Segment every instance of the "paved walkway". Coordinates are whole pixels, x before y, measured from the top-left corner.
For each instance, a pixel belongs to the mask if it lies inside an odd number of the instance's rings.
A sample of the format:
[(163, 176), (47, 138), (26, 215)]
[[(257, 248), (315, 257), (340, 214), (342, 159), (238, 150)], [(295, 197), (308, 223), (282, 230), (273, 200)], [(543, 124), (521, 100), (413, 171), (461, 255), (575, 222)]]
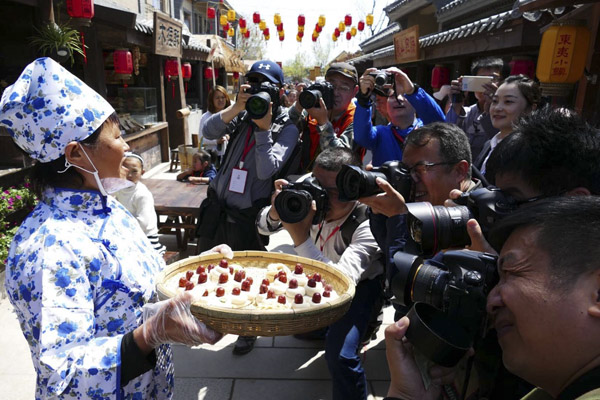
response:
[[(174, 345), (175, 373), (175, 400), (274, 400), (278, 399), (297, 400), (331, 399), (331, 383), (324, 356), (324, 341), (300, 341), (292, 337), (259, 337), (253, 352), (243, 356), (235, 356), (231, 352), (236, 337), (228, 334), (215, 346), (205, 345), (192, 348)], [(6, 298), (1, 298), (0, 303), (0, 379), (0, 399), (27, 400), (34, 398), (35, 377), (28, 347), (11, 306)], [(370, 390), (369, 400), (382, 399), (387, 391), (389, 380), (383, 340), (383, 328), (393, 321), (393, 310), (389, 306), (384, 313), (384, 323), (377, 336), (362, 352)], [(284, 232), (274, 236), (269, 247), (271, 251), (289, 249), (291, 241), (288, 235)], [(144, 176), (165, 179), (174, 179), (176, 174), (167, 172), (169, 164), (162, 164)], [(160, 240), (170, 248), (175, 248), (175, 238), (171, 235), (163, 235)], [(194, 254), (195, 248), (190, 244), (187, 254)]]

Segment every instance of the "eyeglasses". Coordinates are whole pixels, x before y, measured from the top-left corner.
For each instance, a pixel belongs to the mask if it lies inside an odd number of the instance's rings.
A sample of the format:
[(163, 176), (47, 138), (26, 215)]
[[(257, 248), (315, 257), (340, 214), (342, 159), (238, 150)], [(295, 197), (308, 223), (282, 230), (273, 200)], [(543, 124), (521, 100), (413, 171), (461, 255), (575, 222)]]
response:
[(405, 163), (403, 168), (406, 168), (410, 174), (413, 179), (416, 179), (427, 174), (431, 168), (436, 166), (443, 165), (453, 165), (457, 163), (457, 161), (445, 162), (434, 163), (425, 161), (422, 161), (409, 168)]
[(347, 85), (338, 85), (332, 84), (334, 91), (344, 92), (348, 92), (352, 90), (353, 88)]
[(521, 200), (517, 200), (513, 198), (514, 202), (514, 204), (518, 207), (522, 206), (523, 205), (530, 204), (537, 201), (549, 198), (556, 197), (564, 195), (567, 191), (561, 191), (561, 192), (553, 194), (549, 194), (541, 195), (536, 196)]

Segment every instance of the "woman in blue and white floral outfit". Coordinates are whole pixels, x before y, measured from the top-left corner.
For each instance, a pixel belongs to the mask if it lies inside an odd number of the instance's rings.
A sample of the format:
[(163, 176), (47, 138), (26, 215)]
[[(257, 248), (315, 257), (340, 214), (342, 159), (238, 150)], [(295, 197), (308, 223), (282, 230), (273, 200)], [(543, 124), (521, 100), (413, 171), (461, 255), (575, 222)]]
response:
[(11, 246), (6, 268), (6, 287), (29, 345), (37, 377), (36, 398), (143, 399), (168, 399), (172, 397), (173, 375), (170, 347), (164, 343), (198, 344), (204, 342), (215, 343), (220, 337), (189, 314), (190, 295), (182, 296), (170, 300), (152, 317), (142, 322), (144, 304), (155, 301), (155, 277), (165, 263), (151, 246), (134, 217), (108, 193), (123, 181), (119, 179), (123, 154), (129, 148), (121, 137), (117, 118), (112, 108), (104, 99), (51, 59), (41, 58), (27, 66), (15, 84), (5, 90), (0, 103), (0, 125), (8, 129), (16, 144), (38, 161), (31, 180), (43, 199), (21, 226)]

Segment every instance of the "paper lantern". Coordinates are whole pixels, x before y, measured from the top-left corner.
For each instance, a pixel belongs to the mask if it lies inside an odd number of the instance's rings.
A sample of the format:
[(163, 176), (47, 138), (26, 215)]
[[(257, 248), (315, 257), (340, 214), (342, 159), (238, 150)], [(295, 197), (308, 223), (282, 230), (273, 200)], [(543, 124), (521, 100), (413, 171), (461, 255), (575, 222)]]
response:
[(113, 53), (113, 58), (114, 70), (116, 74), (123, 75), (130, 75), (133, 71), (133, 67), (132, 54), (128, 50), (124, 50), (115, 50)]
[(236, 14), (235, 10), (228, 10), (227, 13), (227, 20), (230, 22), (232, 22), (236, 20)]
[(239, 26), (242, 30), (242, 28), (246, 28), (247, 27), (247, 23), (245, 19), (244, 18), (240, 18), (239, 21)]
[(265, 28), (263, 31), (263, 35), (265, 36), (269, 36), (270, 34), (269, 28)]
[(301, 27), (305, 26), (305, 16), (302, 14), (301, 13), (298, 17), (298, 26), (303, 26)]
[(431, 83), (432, 88), (440, 89), (444, 84), (450, 84), (450, 70), (447, 68), (440, 65), (436, 65), (432, 70)]
[(278, 35), (281, 37), (282, 36), (284, 36), (284, 30), (280, 30), (282, 31), (278, 31)]
[(178, 61), (174, 59), (167, 59), (165, 63), (165, 76), (170, 80), (177, 79), (178, 77)]
[(215, 8), (211, 7), (208, 7), (207, 10), (207, 18), (210, 19), (214, 19), (216, 15), (216, 11)]
[(297, 42), (301, 42), (302, 41), (302, 37), (298, 35), (296, 37)]
[(526, 58), (513, 58), (509, 64), (511, 68), (510, 75), (517, 75), (522, 74), (527, 76), (533, 79), (535, 76), (535, 63), (533, 60)]
[(366, 25), (368, 26), (372, 26), (374, 21), (374, 19), (373, 14), (368, 14), (366, 17)]
[(233, 27), (230, 27), (228, 30), (228, 35), (229, 37), (233, 37), (235, 35), (235, 31)]
[(357, 32), (357, 31), (356, 27), (352, 27), (350, 31), (351, 32), (351, 36), (353, 37), (356, 36)]
[(313, 34), (312, 39), (313, 40), (311, 41), (316, 42), (318, 38), (318, 36), (314, 36)]
[(275, 13), (274, 16), (274, 25), (276, 25), (276, 26), (281, 24), (281, 17), (279, 13)]
[(364, 30), (365, 26), (365, 25), (364, 21), (360, 20), (362, 21), (359, 21), (357, 26), (358, 30), (358, 31), (362, 32)]
[(351, 40), (352, 36), (350, 31), (349, 31), (347, 32), (346, 33), (346, 38), (347, 40)]
[(322, 31), (322, 27), (317, 24), (315, 27), (315, 31), (318, 33), (321, 33)]
[(250, 37), (250, 31), (246, 30), (243, 34), (243, 36), (246, 40), (247, 39)]
[(219, 76), (218, 71), (217, 69), (214, 69), (210, 67), (205, 67), (204, 72), (204, 78), (207, 79), (212, 79), (214, 75), (215, 80)]
[(226, 25), (228, 23), (227, 16), (225, 14), (221, 14), (219, 20), (219, 24), (222, 26)]
[(304, 26), (298, 26), (298, 32), (304, 32)]
[[(284, 34), (280, 34), (279, 36), (279, 40), (282, 41), (284, 41), (285, 36)], [(283, 32), (284, 31), (280, 32), (283, 33)]]
[(334, 35), (337, 37), (339, 37), (341, 33), (339, 29), (337, 28), (335, 28), (334, 31)]
[(238, 78), (239, 80), (239, 72), (235, 71), (233, 73), (233, 78), (237, 80)]
[(320, 15), (318, 19), (318, 24), (320, 27), (324, 27), (326, 22), (326, 19), (324, 15)]
[(268, 41), (269, 39), (270, 41), (270, 35), (266, 35), (265, 34), (264, 39)]
[(276, 26), (278, 32), (279, 32), (283, 31), (283, 23), (280, 23), (280, 24)]
[(335, 43), (338, 39), (338, 38), (333, 32), (332, 34), (332, 39)]
[(352, 24), (352, 16), (349, 14), (347, 14), (344, 19), (344, 22), (346, 26), (351, 26)]
[(259, 24), (261, 20), (260, 18), (260, 14), (258, 12), (254, 12), (253, 15), (253, 23), (258, 24)]
[(240, 33), (243, 35), (247, 32), (248, 28), (244, 27), (245, 28), (240, 28)]
[(184, 80), (188, 80), (191, 78), (192, 74), (192, 67), (190, 63), (188, 62), (181, 64), (182, 74), (182, 76)]
[(340, 32), (344, 32), (346, 27), (347, 26), (343, 23), (345, 22), (339, 22), (338, 27), (338, 28)]
[(300, 36), (298, 37), (303, 38), (304, 34), (304, 31), (300, 31), (299, 29), (297, 36)]
[(264, 20), (260, 20), (259, 24), (259, 28), (262, 32), (263, 31), (265, 30), (267, 26), (266, 27), (266, 22)]
[(92, 19), (94, 15), (94, 4), (93, 0), (67, 0), (67, 11), (70, 17), (75, 18)]
[(231, 27), (229, 23), (225, 23), (227, 24), (223, 25), (223, 30), (226, 34), (228, 32)]
[(537, 64), (536, 74), (541, 83), (553, 83), (572, 84), (578, 81), (581, 77), (584, 71), (587, 57), (590, 38), (590, 31), (586, 26), (568, 25), (552, 25), (544, 32), (541, 43)]

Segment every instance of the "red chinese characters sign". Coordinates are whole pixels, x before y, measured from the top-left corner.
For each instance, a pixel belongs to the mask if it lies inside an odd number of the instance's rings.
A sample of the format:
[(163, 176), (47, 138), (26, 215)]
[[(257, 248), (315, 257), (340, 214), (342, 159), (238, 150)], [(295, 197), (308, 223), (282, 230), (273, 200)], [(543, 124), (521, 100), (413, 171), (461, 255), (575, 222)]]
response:
[(154, 54), (173, 57), (181, 57), (182, 29), (182, 25), (176, 21), (162, 14), (155, 12), (154, 15)]
[(394, 37), (395, 59), (396, 63), (404, 63), (419, 60), (420, 58), (419, 35), (419, 29), (418, 25), (415, 25), (398, 33)]
[(558, 35), (558, 40), (557, 40), (552, 59), (551, 73), (551, 77), (558, 78), (564, 78), (568, 75), (573, 54), (574, 48), (574, 38), (572, 34), (566, 32)]

